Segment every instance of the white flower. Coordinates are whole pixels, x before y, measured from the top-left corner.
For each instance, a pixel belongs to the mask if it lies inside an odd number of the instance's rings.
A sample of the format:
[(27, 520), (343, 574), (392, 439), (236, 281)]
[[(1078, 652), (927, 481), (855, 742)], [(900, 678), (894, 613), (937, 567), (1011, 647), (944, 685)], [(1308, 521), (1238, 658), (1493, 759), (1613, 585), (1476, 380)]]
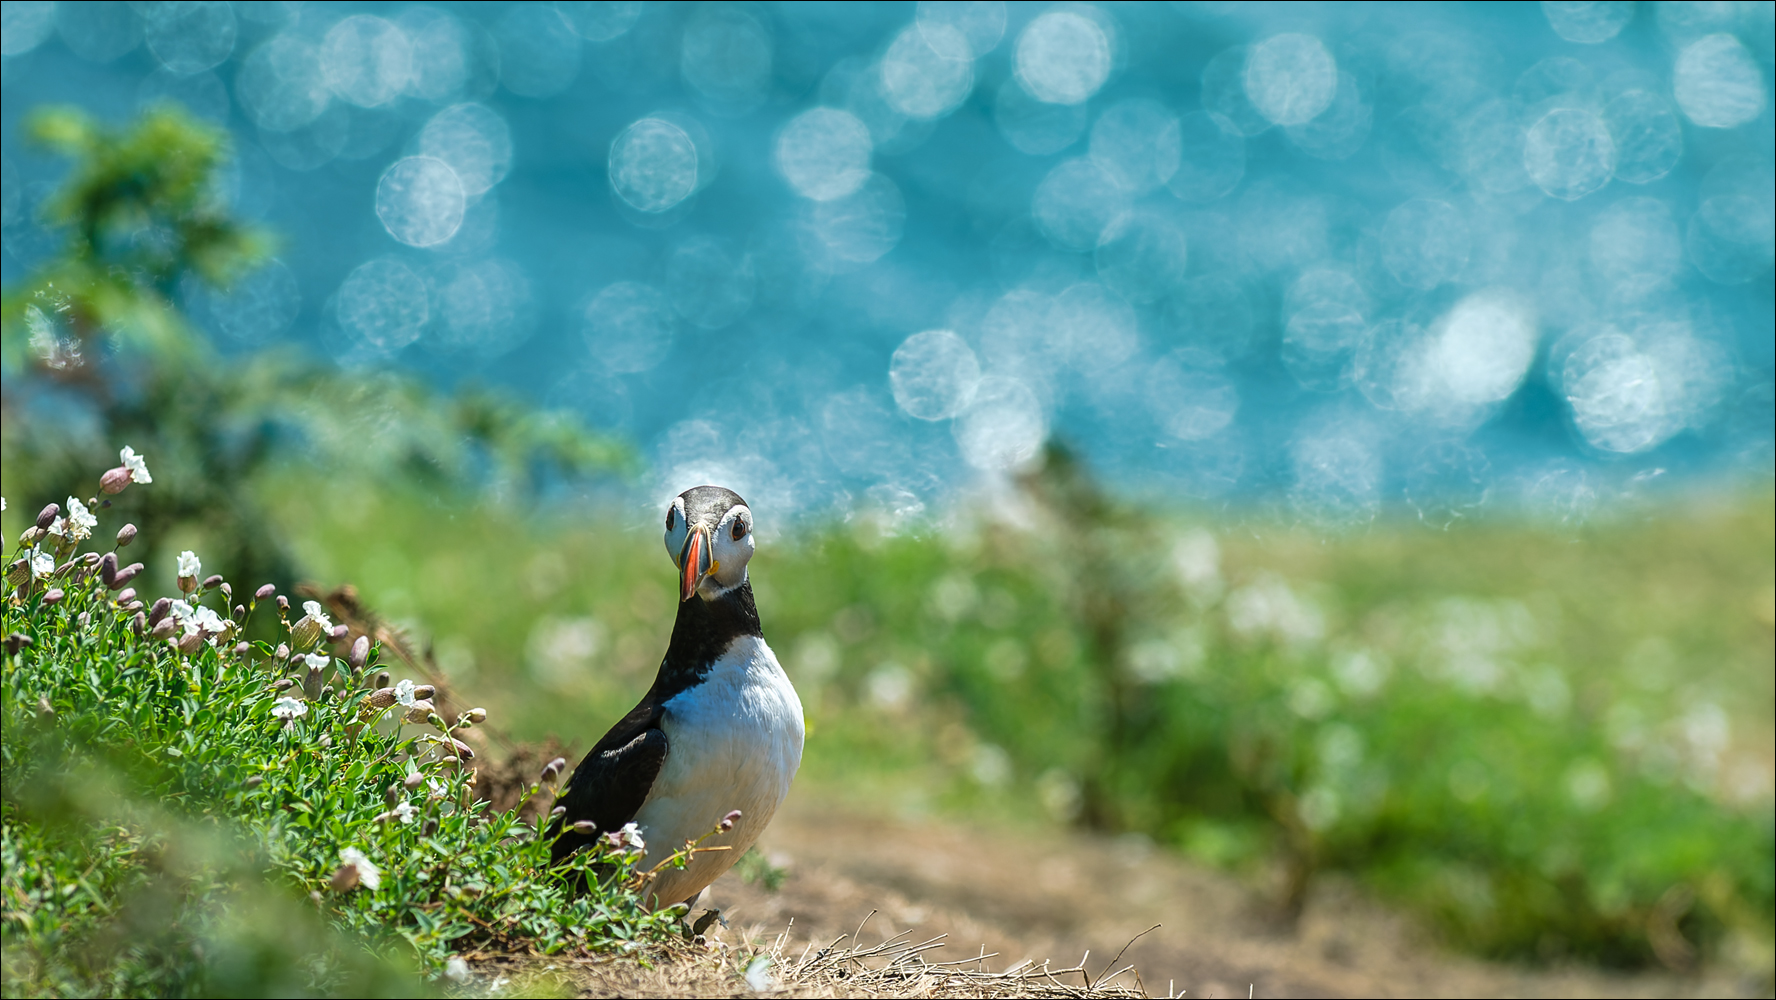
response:
[(52, 552), (39, 547), (33, 550), (30, 560), (30, 566), (32, 577), (37, 578), (45, 577), (51, 574), (56, 567), (55, 559)]
[(341, 862), (356, 868), (361, 884), (373, 891), (379, 889), (381, 873), (379, 868), (361, 851), (353, 847), (346, 847), (340, 853)]
[(624, 825), (618, 833), (621, 843), (637, 852), (645, 852), (646, 846), (636, 823), (630, 822)]
[(59, 538), (65, 538), (66, 534), (66, 528), (64, 518), (57, 516), (46, 530), (49, 535)]
[(322, 605), (317, 601), (304, 601), (303, 607), (307, 618), (312, 620), (324, 630), (330, 631), (333, 626)]
[(447, 962), (445, 973), (446, 977), (456, 983), (461, 984), (467, 983), (471, 977), (467, 961), (460, 956), (451, 956)]
[(67, 536), (74, 541), (81, 541), (90, 537), (92, 530), (97, 524), (97, 519), (77, 498), (70, 496), (67, 502), (66, 526)]
[(308, 708), (304, 702), (287, 696), (278, 699), (273, 705), (272, 712), (273, 717), (286, 720), (299, 718), (307, 714)]
[(4, 512), (6, 508), (6, 502), (4, 497), (0, 495), (0, 512)]
[(331, 656), (320, 654), (304, 654), (304, 660), (305, 666), (312, 670), (324, 669), (328, 666), (331, 660)]
[(411, 679), (404, 679), (395, 686), (394, 692), (396, 701), (403, 706), (410, 707), (415, 703), (415, 685)]
[(403, 801), (394, 807), (394, 813), (401, 822), (405, 824), (411, 824), (418, 813), (420, 811), (410, 803), (406, 801)]
[(234, 623), (230, 620), (221, 618), (219, 614), (209, 607), (198, 606), (192, 618), (187, 624), (187, 629), (201, 632), (208, 636), (215, 636), (223, 634), (234, 627)]
[(193, 551), (185, 550), (180, 553), (177, 563), (177, 575), (182, 578), (197, 578), (201, 573), (201, 561)]
[(120, 458), (123, 466), (128, 469), (131, 475), (131, 482), (139, 484), (149, 484), (153, 481), (145, 462), (145, 458), (135, 453), (132, 447), (126, 445), (121, 449)]

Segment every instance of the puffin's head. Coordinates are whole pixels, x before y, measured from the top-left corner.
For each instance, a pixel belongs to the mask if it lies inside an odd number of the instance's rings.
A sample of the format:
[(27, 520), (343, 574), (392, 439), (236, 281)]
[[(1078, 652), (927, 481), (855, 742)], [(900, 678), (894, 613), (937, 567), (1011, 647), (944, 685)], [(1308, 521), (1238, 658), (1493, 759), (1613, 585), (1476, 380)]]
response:
[(746, 581), (746, 565), (754, 550), (752, 515), (744, 500), (731, 490), (714, 486), (697, 486), (674, 498), (665, 516), (665, 547), (680, 571), (681, 603), (698, 593), (707, 601)]

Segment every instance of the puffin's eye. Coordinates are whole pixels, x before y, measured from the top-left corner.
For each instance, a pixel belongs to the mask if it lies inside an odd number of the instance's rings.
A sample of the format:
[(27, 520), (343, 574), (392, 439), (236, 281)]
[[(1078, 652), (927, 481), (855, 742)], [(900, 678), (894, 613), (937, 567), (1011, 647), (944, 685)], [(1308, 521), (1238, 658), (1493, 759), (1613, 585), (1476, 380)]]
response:
[(744, 520), (737, 518), (736, 519), (731, 530), (731, 537), (736, 541), (740, 540), (747, 534), (747, 526)]
[(665, 526), (667, 531), (671, 531), (675, 529), (675, 518), (676, 508), (669, 508), (665, 521)]

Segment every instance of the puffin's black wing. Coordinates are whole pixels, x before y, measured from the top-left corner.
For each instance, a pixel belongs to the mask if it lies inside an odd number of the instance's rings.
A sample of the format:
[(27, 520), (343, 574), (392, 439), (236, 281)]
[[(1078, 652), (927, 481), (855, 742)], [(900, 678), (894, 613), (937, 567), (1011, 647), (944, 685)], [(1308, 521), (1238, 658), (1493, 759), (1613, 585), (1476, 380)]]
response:
[[(582, 820), (592, 820), (600, 834), (614, 831), (633, 820), (642, 806), (669, 753), (668, 739), (659, 725), (664, 710), (650, 701), (644, 701), (608, 732), (583, 759), (557, 803), (566, 810), (561, 819), (550, 827), (552, 832)], [(552, 857), (557, 863), (582, 846), (591, 843), (597, 835), (584, 835), (568, 831), (553, 842)]]

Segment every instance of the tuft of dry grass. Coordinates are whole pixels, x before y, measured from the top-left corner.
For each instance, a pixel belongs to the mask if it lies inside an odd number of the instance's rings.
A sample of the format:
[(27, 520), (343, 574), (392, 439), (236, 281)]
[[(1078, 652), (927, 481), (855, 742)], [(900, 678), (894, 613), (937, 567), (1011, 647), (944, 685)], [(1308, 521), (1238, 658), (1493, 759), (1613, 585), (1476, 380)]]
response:
[(864, 925), (817, 948), (812, 941), (792, 956), (791, 927), (767, 942), (756, 939), (737, 947), (702, 940), (648, 955), (558, 956), (547, 960), (516, 955), (488, 957), (477, 963), (476, 972), (505, 993), (586, 997), (667, 998), (671, 997), (908, 998), (997, 1000), (1001, 998), (1131, 998), (1148, 996), (1133, 965), (1117, 965), (1121, 952), (1094, 975), (1088, 964), (1089, 952), (1071, 967), (1055, 968), (1051, 962), (1024, 961), (1000, 971), (988, 971), (987, 962), (997, 956), (982, 949), (976, 956), (953, 961), (934, 961), (932, 953), (947, 945), (946, 934), (915, 941), (909, 929), (871, 946), (859, 941)]

